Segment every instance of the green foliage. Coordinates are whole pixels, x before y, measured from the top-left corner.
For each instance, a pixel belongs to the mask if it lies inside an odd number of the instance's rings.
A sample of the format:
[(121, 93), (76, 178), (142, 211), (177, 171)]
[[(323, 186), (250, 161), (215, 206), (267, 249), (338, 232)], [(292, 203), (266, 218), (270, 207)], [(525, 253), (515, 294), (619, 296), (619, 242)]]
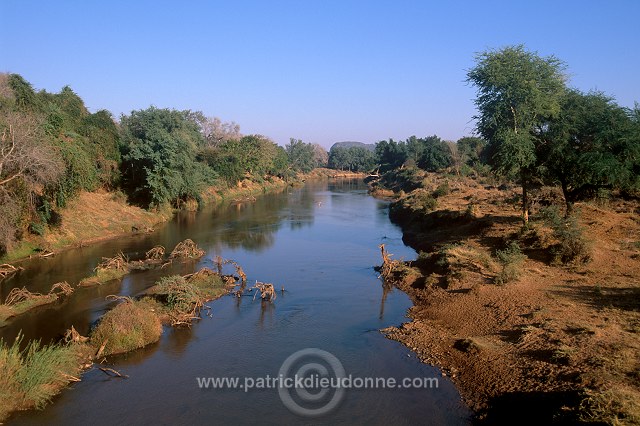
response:
[(191, 120), (189, 111), (180, 111), (151, 107), (146, 110), (133, 111), (130, 116), (123, 116), (121, 120), (122, 135), (121, 139), (122, 171), (122, 182), (131, 199), (144, 205), (160, 205), (164, 203), (174, 203), (181, 199), (189, 198), (198, 199), (201, 192), (207, 184), (212, 184), (216, 176), (207, 164), (196, 161), (197, 152), (203, 145), (203, 140), (197, 123)]
[(518, 279), (520, 275), (522, 265), (526, 257), (522, 252), (517, 242), (515, 241), (510, 241), (508, 245), (502, 250), (496, 250), (496, 258), (501, 266), (501, 270), (495, 278), (495, 283), (501, 285), (511, 282)]
[(314, 155), (314, 146), (311, 144), (307, 144), (300, 140), (291, 138), (289, 143), (285, 147), (289, 163), (294, 170), (307, 173), (314, 169), (316, 166)]
[(46, 226), (41, 223), (35, 223), (33, 222), (29, 224), (29, 231), (33, 234), (37, 235), (42, 236), (44, 235), (46, 231)]
[(540, 155), (544, 160), (546, 177), (553, 182), (560, 183), (569, 209), (573, 201), (596, 196), (598, 189), (607, 188), (634, 188), (638, 182), (637, 168), (640, 163), (640, 140), (633, 136), (633, 114), (615, 104), (612, 99), (599, 92), (584, 94), (577, 90), (568, 90), (562, 100), (562, 109), (557, 118), (551, 121), (546, 136), (552, 143), (545, 144)]
[(560, 101), (565, 89), (564, 63), (552, 56), (542, 58), (535, 53), (527, 51), (523, 45), (505, 47), (500, 50), (482, 52), (476, 56), (476, 66), (467, 73), (467, 81), (475, 85), (478, 91), (475, 103), (478, 109), (478, 115), (474, 117), (477, 121), (477, 129), (480, 135), (488, 141), (489, 161), (495, 171), (504, 175), (519, 176), (523, 189), (523, 220), (527, 222), (528, 200), (526, 195), (527, 185), (535, 173), (538, 160), (536, 153), (543, 140), (541, 133), (546, 127), (548, 121), (558, 115), (560, 108)]
[(451, 166), (452, 162), (451, 153), (445, 142), (440, 139), (439, 137), (434, 135), (423, 139), (416, 140), (416, 144), (421, 145), (421, 151), (417, 162), (418, 166), (424, 170), (431, 172), (436, 172)]
[(404, 164), (408, 157), (406, 144), (402, 142), (397, 142), (390, 138), (389, 141), (381, 141), (376, 144), (375, 153), (376, 162), (380, 165), (380, 171), (384, 172), (398, 168)]
[(286, 180), (295, 177), (295, 173), (289, 166), (289, 157), (286, 151), (283, 147), (277, 146), (276, 149), (276, 153), (273, 159), (273, 164), (271, 169), (270, 174), (277, 176)]
[(99, 183), (98, 172), (91, 154), (91, 150), (85, 146), (86, 141), (81, 138), (75, 139), (71, 138), (71, 140), (57, 139), (54, 142), (63, 158), (65, 169), (63, 176), (54, 184), (50, 184), (47, 191), (51, 198), (55, 200), (56, 204), (61, 207), (66, 206), (68, 200), (72, 198), (81, 190), (91, 191), (97, 188)]
[(35, 92), (31, 84), (26, 81), (23, 77), (17, 74), (10, 74), (8, 78), (8, 86), (12, 89), (14, 97), (15, 107), (22, 110), (29, 109), (36, 110), (40, 107), (39, 102)]
[(487, 160), (485, 151), (486, 149), (487, 143), (484, 139), (477, 137), (463, 137), (456, 142), (461, 157), (464, 165), (471, 167), (475, 167), (477, 165), (486, 163)]
[(384, 172), (390, 170), (406, 165), (416, 165), (424, 170), (433, 172), (442, 170), (452, 165), (452, 156), (450, 151), (445, 142), (435, 135), (424, 138), (419, 138), (412, 136), (404, 142), (396, 142), (391, 139), (388, 141), (381, 141), (376, 144), (375, 155), (375, 159), (380, 166), (380, 170)]
[(284, 178), (290, 177), (289, 163), (287, 153), (284, 148), (278, 146), (266, 137), (259, 135), (251, 135), (236, 139), (231, 139), (223, 142), (214, 147), (209, 146), (200, 151), (198, 158), (207, 164), (215, 171), (217, 175), (229, 185), (233, 185), (245, 178), (252, 178), (257, 181), (261, 181), (270, 176), (278, 176)]

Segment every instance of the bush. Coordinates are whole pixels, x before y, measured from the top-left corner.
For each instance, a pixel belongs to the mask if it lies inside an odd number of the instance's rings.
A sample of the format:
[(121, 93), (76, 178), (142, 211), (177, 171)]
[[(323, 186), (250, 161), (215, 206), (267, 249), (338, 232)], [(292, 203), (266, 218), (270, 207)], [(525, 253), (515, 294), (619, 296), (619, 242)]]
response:
[(159, 340), (162, 332), (162, 326), (158, 316), (144, 307), (143, 302), (138, 302), (127, 300), (106, 313), (91, 334), (91, 342), (94, 346), (99, 347), (106, 342), (103, 354), (106, 355), (124, 353), (146, 346)]
[(496, 250), (496, 257), (501, 266), (501, 270), (495, 278), (495, 283), (501, 285), (517, 280), (520, 275), (522, 265), (526, 257), (522, 252), (517, 242), (512, 241), (502, 250)]
[(432, 194), (433, 198), (436, 198), (447, 195), (450, 193), (450, 188), (449, 181), (446, 181), (440, 185), (434, 190)]
[(563, 264), (576, 263), (585, 263), (591, 260), (591, 249), (589, 244), (584, 237), (581, 227), (579, 225), (575, 214), (568, 217), (562, 217), (557, 206), (553, 205), (545, 208), (541, 210), (542, 216), (545, 221), (551, 228), (554, 236), (559, 242), (551, 249), (554, 256), (554, 262)]

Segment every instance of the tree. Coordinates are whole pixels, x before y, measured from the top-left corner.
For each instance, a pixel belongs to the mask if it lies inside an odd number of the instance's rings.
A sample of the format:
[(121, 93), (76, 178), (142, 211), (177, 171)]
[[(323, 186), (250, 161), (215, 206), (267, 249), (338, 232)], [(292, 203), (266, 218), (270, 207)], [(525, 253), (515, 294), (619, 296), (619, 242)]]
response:
[(405, 144), (401, 142), (399, 143), (390, 138), (389, 141), (381, 141), (376, 144), (375, 151), (375, 159), (381, 170), (383, 172), (395, 169), (400, 167), (407, 161), (407, 148)]
[(358, 146), (347, 147), (335, 146), (330, 149), (328, 166), (335, 169), (364, 172), (373, 169), (375, 165), (375, 158), (373, 152), (365, 148)]
[(207, 165), (196, 161), (196, 155), (203, 142), (198, 123), (193, 120), (189, 111), (180, 111), (151, 107), (145, 110), (133, 111), (130, 115), (121, 117), (122, 138), (121, 142), (123, 187), (128, 191), (132, 199), (144, 205), (158, 205), (168, 202), (174, 202), (187, 197), (198, 199), (205, 185), (213, 182), (215, 175)]
[(433, 135), (426, 138), (417, 139), (417, 144), (419, 144), (421, 153), (418, 159), (418, 166), (424, 170), (434, 172), (444, 169), (452, 165), (452, 160), (451, 153), (446, 143), (437, 136)]
[(313, 154), (315, 166), (316, 168), (321, 167), (327, 167), (328, 163), (328, 153), (325, 148), (320, 145), (316, 143), (313, 146)]
[(10, 113), (0, 119), (1, 134), (0, 139), (0, 191), (6, 190), (15, 180), (21, 180), (31, 186), (38, 184), (43, 185), (56, 180), (60, 176), (62, 169), (59, 153), (46, 141), (40, 124), (35, 117), (17, 113)]
[(0, 254), (6, 253), (16, 239), (21, 222), (30, 215), (32, 208), (32, 194), (40, 192), (41, 188), (51, 184), (55, 184), (63, 172), (64, 167), (58, 152), (45, 136), (42, 130), (42, 124), (34, 115), (17, 112), (9, 112), (3, 108), (0, 115)]
[(208, 146), (212, 147), (216, 147), (225, 141), (241, 139), (243, 136), (240, 132), (240, 125), (234, 122), (223, 122), (219, 117), (205, 117), (200, 111), (196, 117), (196, 121), (200, 124), (202, 134)]
[(560, 101), (565, 89), (564, 63), (552, 56), (541, 57), (536, 53), (526, 51), (523, 45), (518, 45), (496, 50), (482, 52), (476, 56), (476, 66), (467, 73), (467, 81), (476, 86), (478, 91), (475, 103), (478, 109), (478, 115), (474, 117), (477, 121), (477, 129), (480, 135), (488, 141), (490, 153), (490, 163), (495, 171), (501, 174), (519, 176), (522, 187), (522, 212), (523, 222), (527, 224), (529, 203), (527, 191), (529, 182), (535, 174), (537, 144), (541, 142), (540, 133), (544, 131), (546, 123), (558, 114), (560, 109)]
[(546, 143), (542, 145), (539, 156), (543, 158), (548, 177), (555, 183), (560, 183), (565, 200), (567, 216), (571, 213), (573, 202), (591, 195), (599, 188), (621, 188), (634, 186), (638, 177), (634, 169), (640, 159), (640, 147), (637, 139), (632, 136), (633, 122), (631, 112), (615, 104), (611, 98), (599, 92), (583, 93), (577, 90), (568, 90), (562, 100), (561, 112), (550, 122), (545, 134)]
[(461, 137), (456, 143), (458, 147), (459, 154), (464, 164), (473, 167), (484, 162), (484, 153), (487, 143), (484, 139), (476, 137)]
[(305, 144), (302, 140), (291, 138), (289, 143), (285, 147), (288, 157), (289, 163), (294, 170), (303, 172), (304, 173), (308, 173), (316, 167), (316, 163), (314, 157), (314, 146), (311, 144)]

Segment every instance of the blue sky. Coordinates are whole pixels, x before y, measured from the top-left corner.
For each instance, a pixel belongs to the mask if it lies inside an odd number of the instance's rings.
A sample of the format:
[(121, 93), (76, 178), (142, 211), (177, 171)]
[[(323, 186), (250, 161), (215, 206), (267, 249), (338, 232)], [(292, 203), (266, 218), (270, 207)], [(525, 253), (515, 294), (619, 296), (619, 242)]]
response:
[(83, 98), (90, 110), (109, 109), (115, 116), (151, 106), (196, 110), (241, 124), (242, 133), (263, 133), (283, 145), (292, 137), (328, 146), (344, 139), (366, 142), (436, 134), (445, 139), (455, 140), (473, 131), (475, 89), (465, 83), (465, 72), (474, 65), (475, 52), (521, 43), (545, 56), (552, 54), (567, 62), (571, 85), (585, 91), (596, 88), (616, 98), (618, 103), (631, 108), (640, 98), (640, 0), (566, 1), (351, 1), (347, 0), (249, 1), (63, 1), (0, 0), (0, 72), (20, 73), (38, 89), (56, 92), (67, 84)]

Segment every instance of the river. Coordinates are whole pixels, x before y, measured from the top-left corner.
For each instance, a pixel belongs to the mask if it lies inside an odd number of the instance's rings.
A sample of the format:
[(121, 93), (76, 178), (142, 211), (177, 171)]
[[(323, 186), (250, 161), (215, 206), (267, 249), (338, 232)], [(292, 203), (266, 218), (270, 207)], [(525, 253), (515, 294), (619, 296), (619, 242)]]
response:
[[(47, 291), (52, 283), (63, 280), (75, 284), (90, 272), (103, 256), (112, 256), (121, 251), (132, 259), (143, 257), (144, 252), (158, 243), (170, 249), (178, 242), (189, 237), (208, 252), (198, 263), (175, 264), (168, 269), (132, 273), (121, 280), (93, 288), (78, 289), (67, 302), (19, 317), (0, 331), (5, 340), (14, 338), (20, 329), (27, 338), (56, 339), (72, 325), (84, 334), (113, 303), (104, 300), (108, 294), (138, 295), (161, 275), (190, 272), (203, 266), (213, 267), (212, 258), (217, 255), (234, 260), (244, 267), (250, 284), (257, 280), (274, 283), (279, 295), (273, 303), (254, 301), (250, 293), (239, 299), (230, 295), (209, 303), (212, 313), (188, 328), (166, 328), (160, 341), (141, 350), (108, 359), (108, 366), (128, 375), (129, 379), (113, 378), (93, 368), (43, 410), (20, 413), (10, 419), (9, 424), (97, 425), (128, 424), (334, 424), (469, 424), (470, 414), (452, 383), (436, 369), (421, 363), (407, 348), (386, 338), (377, 330), (406, 321), (406, 311), (412, 304), (407, 296), (396, 289), (385, 289), (373, 268), (381, 261), (378, 245), (383, 242), (396, 258), (414, 259), (415, 253), (403, 244), (401, 231), (388, 220), (388, 203), (370, 197), (362, 181), (316, 181), (302, 187), (260, 197), (254, 202), (209, 207), (197, 212), (183, 212), (151, 234), (127, 237), (64, 252), (51, 259), (33, 259), (18, 278), (2, 284), (3, 297), (11, 287), (26, 285), (33, 291)], [(269, 378), (285, 377), (293, 372), (344, 374), (343, 390), (325, 389), (320, 396), (312, 391), (267, 388)], [(244, 389), (207, 389), (200, 385), (208, 378), (237, 378)], [(422, 386), (398, 389), (405, 377)], [(364, 385), (371, 386), (374, 379), (377, 389), (362, 389)]]

